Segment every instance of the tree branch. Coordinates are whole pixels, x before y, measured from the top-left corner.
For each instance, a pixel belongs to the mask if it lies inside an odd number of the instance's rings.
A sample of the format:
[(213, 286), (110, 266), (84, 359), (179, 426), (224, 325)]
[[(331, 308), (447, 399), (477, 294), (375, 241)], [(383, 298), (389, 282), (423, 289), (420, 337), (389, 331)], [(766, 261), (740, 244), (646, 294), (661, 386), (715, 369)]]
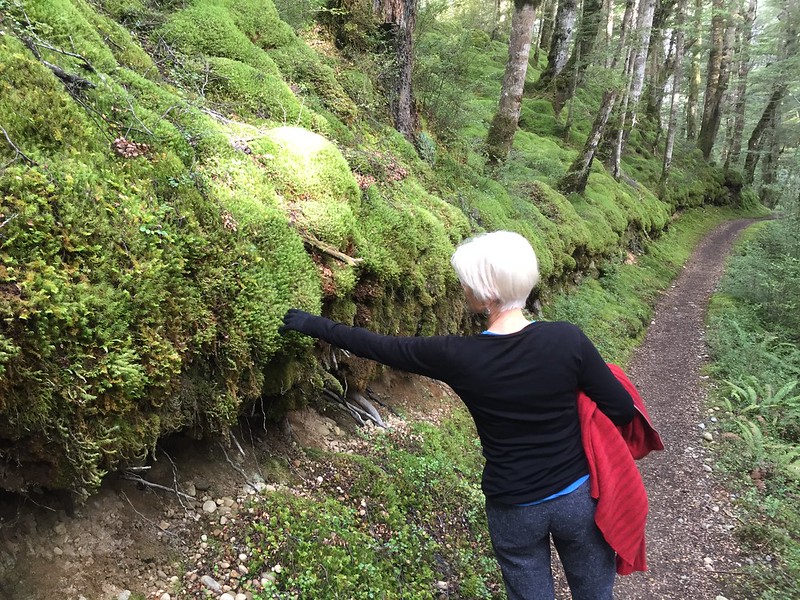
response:
[[(10, 138), (5, 128), (0, 125), (0, 130), (3, 134), (7, 142), (15, 152), (17, 156), (22, 158), (25, 162), (33, 166), (39, 165), (29, 157), (16, 146)], [(2, 224), (5, 225), (9, 219)]]

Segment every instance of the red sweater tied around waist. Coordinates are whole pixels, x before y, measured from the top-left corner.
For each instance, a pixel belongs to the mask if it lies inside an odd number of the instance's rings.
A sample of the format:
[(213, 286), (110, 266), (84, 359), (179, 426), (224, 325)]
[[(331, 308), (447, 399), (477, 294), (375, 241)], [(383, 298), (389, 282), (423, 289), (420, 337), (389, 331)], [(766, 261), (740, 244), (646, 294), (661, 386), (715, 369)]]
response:
[(653, 427), (640, 395), (621, 368), (609, 363), (609, 368), (630, 394), (633, 399), (637, 414), (631, 422), (623, 426), (616, 426), (586, 394), (578, 393), (578, 410), (582, 434), (582, 440), (589, 466), (591, 496), (597, 500), (595, 520), (605, 539), (616, 553), (616, 567), (618, 575), (626, 575), (647, 569), (645, 551), (645, 526), (648, 509), (647, 494), (640, 474), (634, 461), (642, 458), (653, 450), (663, 450), (664, 446), (657, 431)]

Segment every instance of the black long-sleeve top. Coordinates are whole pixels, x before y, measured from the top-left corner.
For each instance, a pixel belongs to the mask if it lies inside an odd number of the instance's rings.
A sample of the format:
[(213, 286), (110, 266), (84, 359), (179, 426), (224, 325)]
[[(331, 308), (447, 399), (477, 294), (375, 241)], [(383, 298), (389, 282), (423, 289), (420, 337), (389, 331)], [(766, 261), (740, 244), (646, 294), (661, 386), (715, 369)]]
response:
[(509, 504), (532, 502), (558, 492), (589, 472), (583, 449), (576, 404), (577, 390), (582, 389), (615, 424), (625, 424), (634, 417), (633, 399), (610, 371), (594, 345), (577, 326), (564, 322), (534, 322), (515, 333), (500, 335), (412, 337), (384, 336), (319, 317), (309, 315), (293, 327), (306, 334), (326, 341), (359, 356), (377, 361), (394, 368), (438, 379), (448, 384), (461, 398), (473, 417), (486, 460), (482, 481), (483, 493), (490, 499)]

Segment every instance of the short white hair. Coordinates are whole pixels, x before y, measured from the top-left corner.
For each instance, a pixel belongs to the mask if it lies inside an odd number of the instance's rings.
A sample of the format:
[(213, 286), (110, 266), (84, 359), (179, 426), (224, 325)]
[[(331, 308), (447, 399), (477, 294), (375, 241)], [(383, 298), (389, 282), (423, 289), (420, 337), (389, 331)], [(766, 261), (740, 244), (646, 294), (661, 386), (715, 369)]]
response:
[(451, 258), (451, 262), (463, 287), (480, 303), (487, 309), (503, 311), (518, 308), (523, 308), (530, 293), (539, 280), (538, 260), (534, 251), (527, 239), (519, 234), (508, 231), (497, 231), (470, 238), (461, 243)]

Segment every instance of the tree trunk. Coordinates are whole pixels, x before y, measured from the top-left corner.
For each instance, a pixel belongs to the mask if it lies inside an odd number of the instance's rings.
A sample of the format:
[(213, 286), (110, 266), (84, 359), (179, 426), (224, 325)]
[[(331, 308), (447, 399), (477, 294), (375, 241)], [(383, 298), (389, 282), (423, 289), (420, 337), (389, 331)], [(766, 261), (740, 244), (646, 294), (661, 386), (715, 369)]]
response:
[(681, 89), (683, 72), (684, 38), (683, 24), (685, 20), (686, 0), (680, 0), (677, 9), (675, 25), (674, 71), (673, 76), (670, 109), (663, 163), (659, 186), (664, 189), (666, 185), (671, 167), (677, 126), (678, 98)]
[(612, 45), (612, 39), (614, 31), (614, 4), (613, 0), (603, 0), (603, 25), (602, 44), (604, 60), (604, 67), (610, 68), (613, 60)]
[(764, 155), (764, 160), (762, 166), (761, 186), (759, 192), (760, 201), (767, 206), (773, 207), (780, 198), (773, 186), (777, 179), (777, 168), (779, 159), (782, 152), (779, 131), (780, 114), (776, 112), (770, 124), (768, 134), (764, 137), (768, 138), (766, 143), (767, 149)]
[(630, 86), (623, 100), (621, 111), (621, 122), (617, 131), (617, 136), (611, 162), (612, 175), (618, 180), (621, 175), (621, 159), (630, 129), (634, 128), (636, 124), (637, 106), (640, 99), (644, 83), (645, 61), (648, 51), (655, 6), (655, 0), (642, 0), (634, 38), (636, 42), (631, 63), (631, 73)]
[(415, 133), (418, 128), (418, 116), (416, 112), (412, 86), (413, 50), (413, 35), (416, 22), (417, 0), (373, 0), (373, 12), (377, 14), (385, 25), (390, 39), (394, 46), (397, 69), (394, 79), (390, 106), (395, 122), (395, 128), (413, 142)]
[(745, 115), (747, 80), (751, 66), (750, 61), (750, 49), (757, 4), (755, 0), (748, 0), (748, 5), (741, 21), (740, 44), (738, 52), (738, 79), (733, 110), (734, 120), (726, 154), (725, 168), (734, 167), (739, 163), (741, 153)]
[(748, 141), (748, 146), (744, 169), (746, 182), (752, 184), (754, 180), (756, 167), (759, 161), (764, 144), (765, 133), (767, 132), (769, 127), (774, 121), (779, 108), (788, 89), (788, 83), (781, 81), (774, 85), (772, 94), (759, 120), (754, 128)]
[(573, 36), (577, 15), (577, 0), (560, 0), (555, 20), (553, 35), (548, 57), (548, 66), (542, 74), (536, 85), (537, 89), (545, 89), (557, 75), (561, 73), (566, 65), (569, 55), (570, 44)]
[(687, 97), (686, 116), (686, 139), (692, 141), (696, 139), (697, 135), (698, 107), (701, 82), (701, 71), (700, 60), (703, 4), (703, 0), (695, 0), (694, 21), (693, 25), (694, 33), (694, 38), (691, 43), (692, 50), (690, 71), (689, 86)]
[(730, 73), (730, 62), (735, 32), (731, 19), (726, 19), (724, 12), (726, 8), (723, 0), (714, 0), (713, 7), (711, 39), (712, 43), (708, 63), (706, 91), (702, 121), (697, 145), (706, 160), (710, 158), (719, 128), (722, 111), (722, 100), (728, 85)]
[(674, 68), (674, 53), (676, 29), (673, 29), (669, 45), (669, 49), (665, 57), (664, 52), (664, 42), (666, 25), (676, 4), (676, 0), (659, 0), (656, 6), (653, 21), (651, 42), (648, 53), (646, 78), (648, 82), (645, 94), (646, 102), (645, 115), (652, 121), (660, 123), (661, 113), (661, 107), (664, 97), (664, 89), (668, 80), (672, 77), (672, 72)]
[(603, 96), (600, 107), (582, 152), (574, 161), (560, 182), (558, 188), (565, 193), (584, 193), (587, 184), (591, 166), (615, 103), (617, 92), (613, 90), (606, 90)]
[(548, 51), (552, 41), (557, 3), (557, 0), (546, 0), (542, 13), (541, 26), (541, 32), (539, 38), (539, 42), (535, 48), (534, 63), (538, 65), (541, 50)]
[(557, 115), (566, 102), (571, 96), (571, 90), (581, 84), (601, 27), (602, 5), (603, 0), (584, 0), (580, 23), (575, 41), (575, 48), (563, 70), (554, 79), (552, 83), (554, 90), (554, 109)]
[(505, 160), (511, 148), (519, 119), (523, 89), (529, 60), (536, 9), (541, 0), (516, 0), (512, 21), (511, 37), (509, 43), (509, 56), (506, 66), (497, 113), (493, 119), (487, 137), (487, 154), (489, 163), (495, 165)]

